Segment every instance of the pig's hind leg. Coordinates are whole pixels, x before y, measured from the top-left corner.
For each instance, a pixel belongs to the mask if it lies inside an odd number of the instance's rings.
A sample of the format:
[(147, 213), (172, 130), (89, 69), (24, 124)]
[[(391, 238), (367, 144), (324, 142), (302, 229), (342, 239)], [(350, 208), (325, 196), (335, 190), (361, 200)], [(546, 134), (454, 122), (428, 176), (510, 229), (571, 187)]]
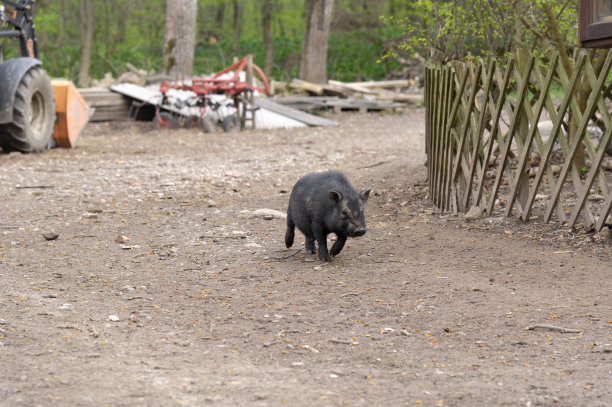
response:
[(285, 243), (287, 248), (289, 248), (293, 245), (294, 241), (295, 231), (295, 225), (292, 220), (290, 216), (288, 216), (287, 219), (287, 225), (285, 237)]
[(340, 253), (340, 252), (343, 248), (345, 244), (347, 239), (347, 235), (337, 235), (337, 239), (336, 241), (331, 248), (330, 253), (330, 255), (335, 256)]

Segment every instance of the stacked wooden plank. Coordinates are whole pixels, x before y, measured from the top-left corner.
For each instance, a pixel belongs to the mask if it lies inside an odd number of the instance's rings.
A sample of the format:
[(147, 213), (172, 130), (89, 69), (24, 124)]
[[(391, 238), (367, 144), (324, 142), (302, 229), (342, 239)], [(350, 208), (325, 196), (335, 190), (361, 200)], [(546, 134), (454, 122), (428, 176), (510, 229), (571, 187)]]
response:
[(128, 120), (131, 103), (129, 99), (118, 93), (113, 92), (108, 88), (97, 87), (99, 88), (81, 88), (79, 91), (89, 106), (95, 109), (95, 111), (90, 121), (94, 122), (101, 121), (119, 121)]
[(331, 80), (326, 84), (317, 84), (295, 79), (290, 82), (274, 82), (276, 92), (284, 90), (294, 93), (298, 92), (309, 96), (296, 96), (276, 97), (275, 102), (285, 104), (303, 110), (332, 109), (336, 112), (350, 110), (368, 111), (395, 110), (404, 108), (409, 104), (418, 104), (423, 102), (423, 93), (412, 80), (400, 80), (353, 82), (349, 83)]
[(306, 113), (304, 111), (282, 104), (275, 103), (275, 100), (267, 98), (255, 98), (254, 101), (256, 106), (273, 112), (280, 115), (296, 120), (309, 126), (314, 126), (333, 127), (338, 125), (338, 123), (328, 120), (324, 118)]
[(398, 103), (391, 101), (385, 101), (354, 99), (350, 98), (305, 96), (293, 96), (283, 97), (276, 96), (272, 100), (276, 103), (304, 111), (323, 110), (333, 110), (334, 112), (349, 111), (357, 111), (361, 112), (374, 111), (391, 111), (405, 108), (407, 105), (403, 103)]

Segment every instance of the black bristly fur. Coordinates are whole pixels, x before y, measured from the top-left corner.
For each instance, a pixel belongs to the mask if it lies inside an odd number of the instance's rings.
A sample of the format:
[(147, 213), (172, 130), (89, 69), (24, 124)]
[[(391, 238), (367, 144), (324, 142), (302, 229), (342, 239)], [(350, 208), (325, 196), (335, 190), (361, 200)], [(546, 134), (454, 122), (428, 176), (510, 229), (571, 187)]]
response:
[[(348, 237), (357, 237), (362, 236), (366, 233), (365, 210), (365, 205), (371, 190), (365, 190), (358, 192), (341, 172), (332, 170), (328, 171), (311, 173), (301, 178), (295, 185), (291, 193), (287, 213), (287, 227), (285, 237), (286, 248), (293, 246), (296, 226), (305, 236), (305, 246), (308, 253), (313, 254), (315, 249), (315, 239), (318, 245), (318, 258), (323, 261), (332, 261), (330, 256), (335, 256), (340, 253)], [(327, 236), (331, 233), (335, 233), (338, 238), (328, 253)]]

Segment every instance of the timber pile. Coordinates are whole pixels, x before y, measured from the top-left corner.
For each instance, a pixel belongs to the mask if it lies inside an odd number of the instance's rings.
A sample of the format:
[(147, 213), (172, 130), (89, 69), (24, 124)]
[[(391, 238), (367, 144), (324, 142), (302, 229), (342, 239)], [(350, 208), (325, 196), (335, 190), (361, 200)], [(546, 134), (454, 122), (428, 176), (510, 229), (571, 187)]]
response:
[(358, 111), (362, 112), (373, 111), (391, 111), (405, 108), (407, 104), (387, 101), (368, 100), (321, 96), (322, 97), (312, 96), (295, 96), (277, 97), (270, 99), (276, 103), (304, 111), (321, 110), (327, 109), (335, 112), (348, 111)]
[[(273, 93), (289, 93), (293, 96), (276, 96), (270, 101), (289, 107), (303, 111), (331, 110), (335, 112), (348, 111), (391, 111), (404, 109), (409, 104), (417, 104), (422, 102), (423, 98), (422, 89), (418, 89), (414, 81), (403, 79), (399, 80), (356, 82), (347, 83), (331, 80), (326, 84), (317, 84), (301, 80), (295, 79), (290, 82), (283, 82), (273, 81)], [(90, 88), (83, 88), (78, 90), (90, 107), (96, 109), (90, 121), (121, 121), (130, 119), (130, 109), (133, 100), (104, 86)]]
[(79, 91), (89, 106), (95, 109), (94, 113), (90, 121), (94, 122), (101, 121), (121, 121), (129, 119), (129, 113), (131, 104), (129, 100), (119, 93), (112, 92), (109, 88), (96, 87), (98, 88), (80, 88)]
[(423, 102), (423, 94), (422, 89), (417, 89), (415, 81), (406, 79), (383, 81), (351, 82), (349, 83), (331, 80), (326, 84), (317, 84), (295, 79), (290, 82), (274, 82), (274, 93), (288, 92), (293, 93), (297, 92), (309, 96), (297, 96), (275, 97), (275, 102), (291, 106), (300, 110), (332, 109), (336, 112), (348, 110), (370, 111), (385, 110), (394, 110), (403, 108), (410, 104), (417, 104)]

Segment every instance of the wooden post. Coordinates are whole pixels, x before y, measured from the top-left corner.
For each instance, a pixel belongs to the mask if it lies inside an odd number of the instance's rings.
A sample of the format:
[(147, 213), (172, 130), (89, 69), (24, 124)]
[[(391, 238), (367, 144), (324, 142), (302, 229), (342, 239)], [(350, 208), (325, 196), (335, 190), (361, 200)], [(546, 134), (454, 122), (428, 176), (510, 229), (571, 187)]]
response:
[[(253, 91), (249, 90), (245, 90), (242, 102), (242, 110), (240, 120), (242, 129), (246, 128), (246, 121), (251, 119), (251, 127), (255, 130), (255, 110), (253, 109), (254, 103)], [(253, 58), (252, 54), (247, 56), (246, 79), (246, 83), (254, 87), (253, 62)], [(250, 110), (250, 117), (246, 116)]]

